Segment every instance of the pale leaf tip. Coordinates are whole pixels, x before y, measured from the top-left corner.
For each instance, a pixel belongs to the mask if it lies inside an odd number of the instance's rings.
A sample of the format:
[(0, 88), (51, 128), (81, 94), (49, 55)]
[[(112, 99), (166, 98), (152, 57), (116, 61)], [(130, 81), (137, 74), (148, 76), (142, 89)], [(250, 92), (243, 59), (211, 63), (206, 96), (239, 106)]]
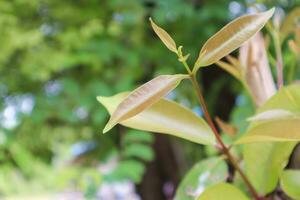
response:
[(275, 11), (275, 7), (272, 8), (265, 12), (269, 17), (272, 17)]
[(97, 96), (96, 98), (99, 103), (103, 104), (103, 101), (105, 97), (101, 96)]
[(103, 134), (107, 133), (107, 132), (113, 128), (116, 124), (114, 123), (110, 120), (109, 121), (106, 125), (103, 130)]

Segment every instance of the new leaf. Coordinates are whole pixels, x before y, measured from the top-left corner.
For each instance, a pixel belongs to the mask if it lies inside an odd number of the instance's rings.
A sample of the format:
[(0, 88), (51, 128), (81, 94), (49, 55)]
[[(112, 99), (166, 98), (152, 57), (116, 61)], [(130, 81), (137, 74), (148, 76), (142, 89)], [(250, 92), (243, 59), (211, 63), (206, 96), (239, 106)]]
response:
[(147, 108), (156, 102), (177, 86), (183, 79), (188, 78), (188, 75), (177, 74), (179, 75), (162, 75), (155, 78), (136, 89), (132, 92), (120, 103), (116, 109), (112, 114), (110, 119), (103, 131), (103, 133), (107, 132), (117, 124), (121, 122), (134, 116)]
[(176, 43), (175, 42), (169, 34), (163, 29), (154, 23), (152, 19), (150, 18), (151, 25), (154, 31), (165, 45), (168, 49), (177, 54), (178, 51), (177, 50)]
[[(168, 134), (188, 140), (197, 143), (202, 144), (206, 144), (215, 145), (215, 139), (211, 129), (206, 122), (191, 111), (177, 103), (165, 99), (161, 99), (154, 104), (138, 114), (131, 118), (119, 123), (123, 125), (132, 128), (147, 131), (158, 133), (163, 133)], [(111, 97), (97, 97), (98, 101), (105, 106), (109, 113), (111, 114), (115, 111), (118, 106), (128, 95), (128, 93), (120, 93), (116, 95)]]
[(212, 64), (218, 61), (223, 57), (229, 54), (240, 46), (249, 39), (262, 28), (271, 17), (274, 12), (274, 8), (266, 12), (261, 13), (257, 14), (248, 15), (240, 17), (233, 21), (228, 24), (224, 27), (207, 41), (203, 46), (199, 54), (199, 56), (194, 66), (193, 72), (195, 72), (202, 66), (207, 66)]

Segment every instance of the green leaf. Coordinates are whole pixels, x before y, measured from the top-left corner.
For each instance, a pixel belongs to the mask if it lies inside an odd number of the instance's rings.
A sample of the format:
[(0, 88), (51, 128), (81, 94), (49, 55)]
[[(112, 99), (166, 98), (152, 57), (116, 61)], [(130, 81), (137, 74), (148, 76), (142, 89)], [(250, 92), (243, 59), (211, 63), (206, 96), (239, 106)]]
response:
[(130, 144), (124, 148), (123, 152), (122, 152), (125, 157), (133, 157), (141, 159), (147, 161), (151, 161), (154, 157), (154, 155), (151, 146), (143, 144)]
[(300, 7), (296, 7), (290, 12), (284, 20), (280, 29), (281, 29), (280, 31), (282, 35), (283, 39), (287, 37), (291, 32), (293, 32), (296, 27), (300, 17)]
[(280, 184), (284, 192), (289, 196), (294, 199), (300, 199), (300, 170), (285, 170), (282, 174)]
[(175, 88), (182, 80), (188, 78), (188, 75), (178, 74), (176, 75), (162, 75), (155, 78), (136, 89), (127, 96), (118, 106), (113, 112), (109, 121), (104, 128), (103, 133), (107, 132), (117, 124), (121, 122), (134, 116), (147, 108), (156, 102), (169, 92)]
[[(164, 99), (160, 99), (159, 101), (135, 116), (131, 118), (120, 123), (121, 124), (128, 127), (141, 130), (159, 133), (163, 133), (168, 134), (188, 140), (196, 143), (203, 144), (209, 144), (211, 145), (215, 144), (215, 139), (211, 129), (206, 122), (191, 111), (177, 103)], [(105, 106), (110, 114), (114, 112), (117, 107), (128, 95), (128, 93), (121, 93), (111, 97), (97, 97), (98, 101)]]
[(110, 175), (107, 175), (107, 179), (120, 180), (129, 179), (135, 182), (135, 183), (139, 183), (141, 181), (143, 173), (144, 173), (145, 169), (145, 167), (143, 163), (139, 161), (135, 160), (131, 159), (133, 160), (125, 160), (120, 162), (119, 164)]
[[(262, 106), (258, 111), (256, 115), (260, 118), (268, 116), (269, 120), (256, 120), (252, 121), (248, 130), (235, 144), (249, 143), (254, 142), (260, 142), (283, 141), (300, 141), (300, 136), (299, 132), (300, 128), (300, 84), (294, 84), (283, 88)], [(274, 117), (274, 110), (278, 110), (278, 109), (285, 112), (284, 117), (281, 111), (280, 117), (282, 118), (278, 117), (278, 113)], [(269, 114), (273, 112), (273, 117)]]
[(166, 31), (154, 23), (152, 19), (150, 17), (149, 19), (151, 23), (151, 25), (154, 31), (165, 45), (168, 49), (177, 54), (178, 51), (177, 50), (176, 44), (174, 40), (172, 38)]
[(175, 200), (193, 200), (208, 187), (215, 184), (226, 180), (228, 173), (227, 165), (223, 159), (219, 157), (213, 157), (201, 161), (195, 164), (184, 177), (176, 191)]
[(124, 136), (123, 135), (122, 142), (126, 145), (132, 143), (139, 142), (152, 143), (154, 139), (153, 135), (151, 133), (135, 130), (128, 130)]
[(241, 144), (259, 142), (279, 142), (296, 141), (300, 141), (300, 136), (299, 132), (300, 128), (300, 117), (299, 115), (296, 117), (290, 117), (285, 119), (266, 121), (268, 122), (260, 122), (258, 123), (260, 124), (254, 126), (247, 131), (246, 135), (241, 138), (236, 142), (234, 143), (239, 144)]
[[(280, 175), (282, 171), (287, 164), (291, 153), (297, 142), (283, 142), (277, 143), (273, 142), (260, 142), (262, 143), (248, 144), (244, 145), (243, 155), (245, 162), (245, 171), (255, 188), (259, 193), (263, 195), (268, 193), (272, 191), (276, 188), (278, 181)], [(283, 110), (286, 112), (299, 112), (299, 103), (300, 97), (299, 92), (300, 84), (295, 84), (283, 88), (280, 90), (264, 104), (258, 110), (256, 116), (260, 116), (260, 118), (264, 118), (261, 116), (266, 116), (266, 112), (271, 111), (278, 110)], [(262, 121), (255, 121), (251, 122), (251, 126), (256, 126), (254, 125), (261, 124), (270, 123), (270, 121), (282, 121), (280, 120), (264, 120)], [(241, 140), (239, 140), (235, 143), (237, 143)], [(286, 131), (283, 133), (287, 133)], [(281, 128), (278, 129), (282, 130)]]
[(273, 110), (264, 111), (266, 112), (259, 113), (256, 115), (249, 118), (248, 117), (248, 121), (263, 121), (272, 120), (287, 119), (293, 117), (297, 117), (297, 115), (289, 111), (281, 109), (271, 109)]
[(242, 192), (239, 189), (232, 185), (227, 183), (221, 183), (210, 187), (201, 194), (197, 199), (198, 200), (249, 200), (249, 198)]
[(207, 66), (212, 64), (218, 61), (223, 57), (227, 55), (236, 49), (249, 39), (263, 27), (273, 14), (275, 9), (273, 8), (266, 12), (261, 13), (257, 14), (242, 16), (231, 22), (224, 27), (218, 32), (209, 39), (203, 46), (199, 54), (199, 56), (194, 66), (193, 72), (195, 72), (202, 66)]
[(245, 171), (254, 187), (260, 194), (264, 195), (269, 193), (273, 191), (276, 187), (281, 173), (286, 166), (289, 160), (290, 155), (292, 152), (297, 142), (286, 142), (284, 143), (268, 143), (248, 144), (244, 144), (243, 155), (245, 163)]

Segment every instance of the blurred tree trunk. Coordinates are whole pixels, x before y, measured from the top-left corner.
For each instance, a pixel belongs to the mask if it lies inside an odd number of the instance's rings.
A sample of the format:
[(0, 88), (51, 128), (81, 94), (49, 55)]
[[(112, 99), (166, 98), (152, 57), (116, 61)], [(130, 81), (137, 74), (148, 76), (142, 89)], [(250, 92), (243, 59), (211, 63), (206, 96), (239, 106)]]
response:
[(170, 140), (168, 136), (164, 135), (157, 134), (155, 137), (154, 149), (155, 151), (155, 158), (152, 162), (147, 165), (147, 169), (143, 178), (143, 180), (137, 187), (138, 191), (141, 196), (142, 200), (165, 200), (172, 199), (176, 188), (179, 183), (180, 179), (179, 167), (176, 161), (175, 155), (172, 149), (172, 145)]

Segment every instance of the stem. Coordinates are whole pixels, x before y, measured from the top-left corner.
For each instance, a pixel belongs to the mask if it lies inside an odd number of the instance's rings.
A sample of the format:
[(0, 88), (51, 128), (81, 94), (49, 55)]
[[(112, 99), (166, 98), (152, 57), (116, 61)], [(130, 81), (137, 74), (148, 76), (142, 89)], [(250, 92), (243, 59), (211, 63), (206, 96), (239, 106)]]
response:
[(274, 44), (276, 53), (277, 72), (277, 84), (279, 90), (283, 85), (283, 61), (281, 47), (281, 43), (279, 34), (278, 30), (275, 30), (273, 33)]
[(212, 129), (217, 141), (221, 148), (221, 151), (225, 154), (232, 165), (238, 172), (248, 188), (250, 192), (256, 200), (262, 200), (263, 198), (259, 196), (247, 177), (244, 173), (239, 166), (238, 162), (236, 160), (232, 155), (229, 150), (224, 143), (215, 125), (214, 124), (212, 119), (208, 111), (205, 100), (201, 92), (200, 86), (199, 85), (196, 79), (195, 74), (190, 74), (190, 77), (194, 88), (197, 95), (198, 100), (203, 110), (204, 114), (205, 117), (209, 125)]
[(190, 75), (192, 73), (186, 61), (184, 61), (182, 62), (184, 66)]

